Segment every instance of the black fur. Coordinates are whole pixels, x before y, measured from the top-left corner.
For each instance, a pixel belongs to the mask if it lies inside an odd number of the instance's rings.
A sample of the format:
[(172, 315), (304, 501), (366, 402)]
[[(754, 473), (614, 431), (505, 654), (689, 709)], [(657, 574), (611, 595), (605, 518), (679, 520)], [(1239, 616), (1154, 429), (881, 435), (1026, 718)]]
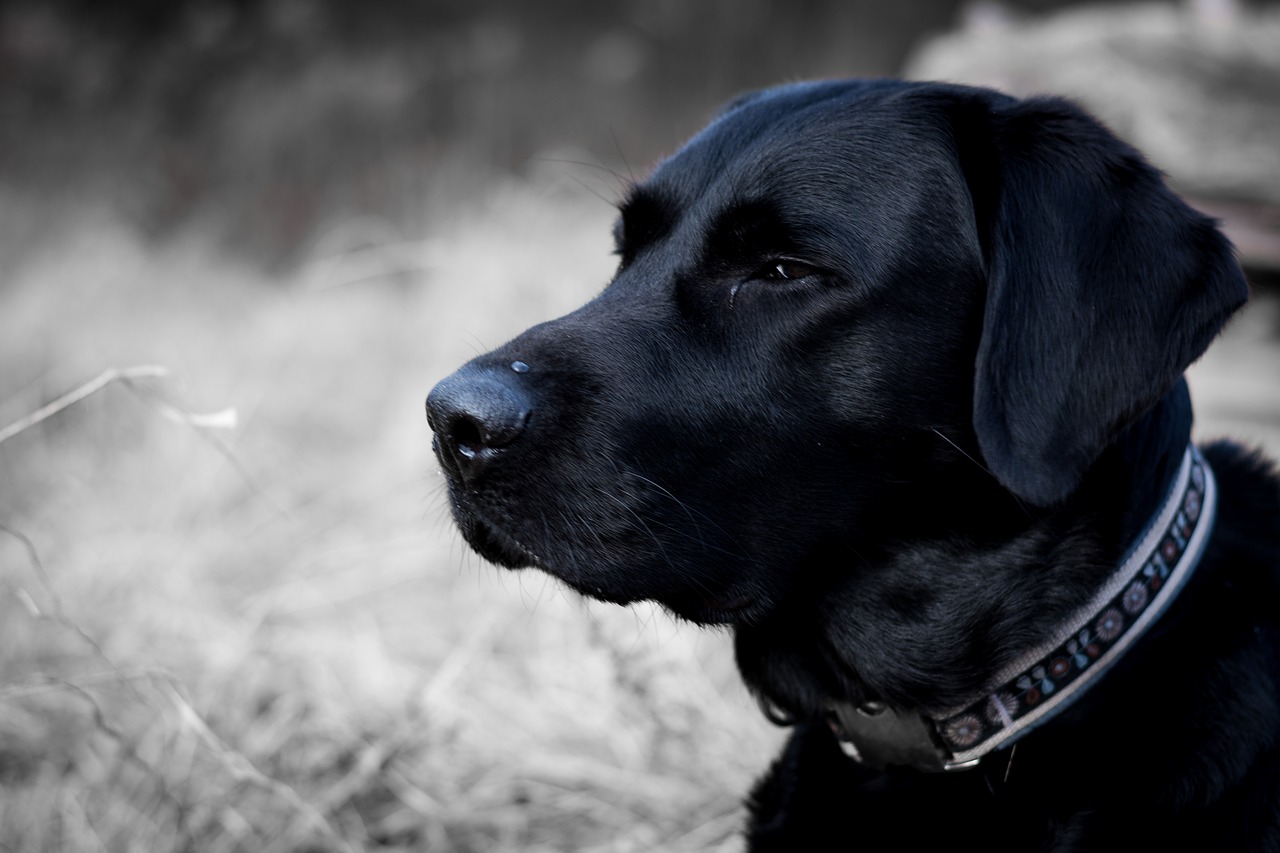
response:
[(799, 722), (786, 751), (752, 795), (752, 850), (943, 849), (964, 842), (991, 850), (1103, 850), (1127, 847), (1233, 850), (1280, 850), (1280, 484), (1266, 461), (1228, 443), (1205, 449), (1222, 491), (1219, 520), (1202, 565), (1169, 612), (1082, 701), (972, 772), (942, 775), (868, 770), (843, 757), (821, 717), (827, 703), (879, 700), (905, 711), (937, 712), (979, 695), (997, 671), (1088, 599), (1162, 498), (1190, 435), (1191, 409), (1181, 374), (1247, 297), (1231, 248), (1212, 222), (1181, 203), (1140, 155), (1070, 103), (946, 85), (850, 81), (791, 86), (743, 97), (629, 194), (616, 233), (621, 268), (603, 294), (573, 314), (535, 327), (439, 384), (427, 403), (456, 518), (469, 543), (497, 564), (541, 567), (589, 596), (620, 603), (650, 598), (691, 621), (732, 625), (740, 669), (750, 688)]

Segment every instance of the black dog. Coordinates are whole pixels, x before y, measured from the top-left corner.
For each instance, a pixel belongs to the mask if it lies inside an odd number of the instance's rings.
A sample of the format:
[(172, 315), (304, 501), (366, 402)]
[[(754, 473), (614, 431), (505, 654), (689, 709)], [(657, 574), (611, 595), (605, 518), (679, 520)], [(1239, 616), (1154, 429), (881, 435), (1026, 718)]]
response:
[(500, 565), (541, 567), (587, 595), (621, 604), (649, 598), (694, 622), (732, 625), (741, 673), (774, 718), (796, 726), (785, 752), (752, 795), (752, 850), (941, 850), (1280, 849), (1280, 485), (1266, 461), (1229, 443), (1190, 449), (1191, 408), (1181, 375), (1248, 295), (1231, 247), (1211, 221), (1184, 205), (1139, 154), (1069, 103), (953, 86), (880, 81), (800, 84), (742, 98), (628, 195), (617, 228), (618, 274), (596, 300), (473, 361), (433, 389), (427, 405), (456, 520), (475, 550)]

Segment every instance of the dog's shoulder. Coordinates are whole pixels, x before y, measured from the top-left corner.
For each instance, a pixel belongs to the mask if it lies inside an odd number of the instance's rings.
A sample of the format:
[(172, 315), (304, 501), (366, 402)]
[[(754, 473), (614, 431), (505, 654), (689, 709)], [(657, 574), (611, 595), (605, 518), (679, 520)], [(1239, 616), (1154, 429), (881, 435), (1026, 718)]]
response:
[(1229, 548), (1234, 558), (1259, 567), (1274, 580), (1280, 575), (1280, 467), (1261, 451), (1227, 440), (1219, 440), (1204, 446), (1203, 451), (1214, 472), (1218, 484), (1221, 505), (1213, 543), (1223, 549)]

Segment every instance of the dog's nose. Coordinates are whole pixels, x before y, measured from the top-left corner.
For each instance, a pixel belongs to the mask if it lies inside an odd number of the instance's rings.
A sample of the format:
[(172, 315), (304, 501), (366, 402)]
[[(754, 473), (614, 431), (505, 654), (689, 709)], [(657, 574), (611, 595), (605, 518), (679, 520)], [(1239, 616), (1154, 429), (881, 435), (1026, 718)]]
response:
[(428, 423), (436, 434), (437, 448), (442, 464), (470, 484), (491, 461), (497, 451), (511, 444), (522, 434), (532, 410), (527, 394), (515, 384), (514, 378), (481, 368), (468, 368), (457, 372), (438, 383), (427, 397), (426, 406)]

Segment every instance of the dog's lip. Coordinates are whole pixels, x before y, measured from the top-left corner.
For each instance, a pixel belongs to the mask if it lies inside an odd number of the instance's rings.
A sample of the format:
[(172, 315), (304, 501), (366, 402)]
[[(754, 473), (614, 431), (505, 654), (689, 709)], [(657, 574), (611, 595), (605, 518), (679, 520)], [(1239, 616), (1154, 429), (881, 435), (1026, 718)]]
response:
[[(475, 527), (492, 548), (476, 548), (486, 559), (503, 564), (509, 568), (535, 568), (551, 572), (545, 560), (535, 551), (501, 525), (496, 524), (473, 507), (469, 507), (468, 512)], [(492, 553), (493, 547), (499, 549), (500, 553)]]

